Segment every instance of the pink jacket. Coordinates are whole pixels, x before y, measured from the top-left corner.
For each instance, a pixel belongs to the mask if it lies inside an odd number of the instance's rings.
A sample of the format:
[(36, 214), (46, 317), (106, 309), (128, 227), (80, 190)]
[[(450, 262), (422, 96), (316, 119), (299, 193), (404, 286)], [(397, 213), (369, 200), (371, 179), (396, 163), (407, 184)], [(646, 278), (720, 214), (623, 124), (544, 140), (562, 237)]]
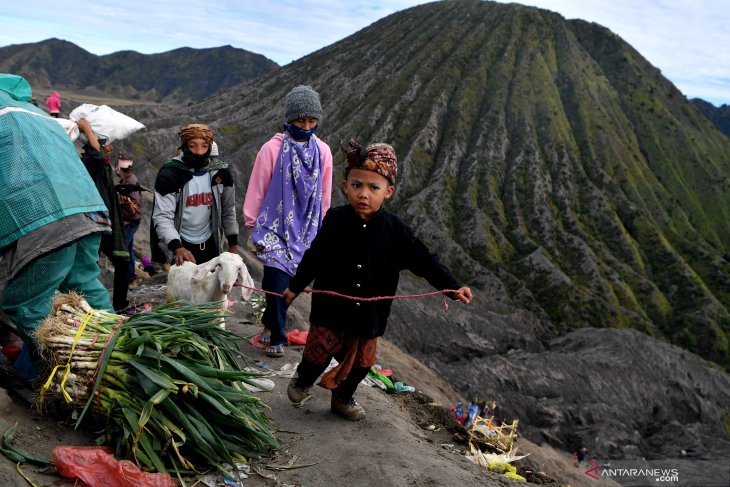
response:
[[(262, 205), (268, 189), (283, 140), (283, 133), (277, 133), (267, 142), (261, 148), (257, 155), (248, 185), (243, 208), (244, 222), (247, 228), (253, 228), (254, 224)], [(331, 202), (332, 176), (333, 169), (332, 154), (329, 146), (317, 137), (313, 135), (319, 147), (322, 159), (322, 218), (326, 214)]]
[(45, 103), (51, 113), (56, 113), (60, 112), (61, 107), (61, 103), (59, 93), (56, 91), (54, 91), (53, 94), (46, 99)]

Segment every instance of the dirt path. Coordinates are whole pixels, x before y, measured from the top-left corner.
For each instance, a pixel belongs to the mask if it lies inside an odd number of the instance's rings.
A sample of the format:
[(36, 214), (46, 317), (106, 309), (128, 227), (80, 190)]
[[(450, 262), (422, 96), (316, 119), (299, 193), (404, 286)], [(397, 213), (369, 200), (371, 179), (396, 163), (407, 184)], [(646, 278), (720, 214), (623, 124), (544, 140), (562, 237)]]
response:
[[(275, 387), (274, 391), (260, 393), (260, 397), (271, 407), (272, 426), (284, 446), (268, 464), (286, 464), (294, 458), (294, 463), (315, 465), (294, 470), (269, 471), (281, 485), (372, 485), (376, 478), (381, 485), (502, 485), (498, 478), (494, 484), (485, 483), (485, 472), (452, 448), (441, 447), (440, 443), (448, 443), (449, 435), (444, 436), (420, 428), (413, 423), (408, 406), (401, 398), (387, 395), (382, 390), (361, 385), (355, 397), (368, 412), (365, 420), (353, 423), (339, 418), (330, 412), (330, 392), (317, 386), (313, 387), (313, 398), (300, 408), (293, 407), (286, 395), (286, 388), (289, 378), (274, 376)], [(254, 359), (265, 363), (275, 370), (288, 363), (292, 364), (300, 361), (302, 347), (287, 347), (285, 357), (281, 359), (267, 358), (263, 351), (246, 344), (246, 352)], [(255, 476), (246, 485), (257, 486), (272, 485), (272, 480)], [(249, 335), (259, 331), (260, 327), (241, 324), (238, 332)]]

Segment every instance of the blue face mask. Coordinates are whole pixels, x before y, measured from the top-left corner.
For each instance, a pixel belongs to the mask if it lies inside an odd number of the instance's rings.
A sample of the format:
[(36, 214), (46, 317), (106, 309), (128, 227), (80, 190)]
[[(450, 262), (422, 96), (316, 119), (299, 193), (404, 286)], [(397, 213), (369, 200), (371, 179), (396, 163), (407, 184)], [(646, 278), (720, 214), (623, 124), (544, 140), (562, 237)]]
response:
[(309, 130), (305, 130), (293, 124), (287, 124), (289, 123), (283, 125), (284, 130), (288, 131), (295, 140), (306, 140), (310, 139), (315, 132), (318, 127), (318, 124)]

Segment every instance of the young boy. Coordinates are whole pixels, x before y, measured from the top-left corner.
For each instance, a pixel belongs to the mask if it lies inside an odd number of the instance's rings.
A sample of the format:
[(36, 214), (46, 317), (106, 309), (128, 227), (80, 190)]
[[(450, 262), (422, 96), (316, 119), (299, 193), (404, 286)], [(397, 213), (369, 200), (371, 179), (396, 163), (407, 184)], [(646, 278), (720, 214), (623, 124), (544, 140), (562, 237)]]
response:
[[(394, 194), (397, 171), (397, 159), (394, 149), (389, 144), (377, 143), (363, 148), (352, 139), (348, 149), (342, 148), (346, 156), (344, 190), (350, 204), (332, 209), (326, 214), (321, 228), (302, 260), (283, 297), (288, 305), (314, 280), (314, 290), (324, 290), (365, 298), (395, 295), (401, 270), (408, 270), (424, 278), (437, 289), (452, 289), (451, 298), (468, 304), (472, 299), (471, 289), (460, 285), (450, 273), (413, 233), (410, 227), (399, 218), (380, 207)], [(315, 292), (312, 298), (310, 328), (301, 363), (287, 390), (290, 400), (298, 404), (305, 399), (318, 376), (325, 370), (333, 356), (340, 364), (323, 377), (319, 385), (332, 390), (331, 411), (346, 419), (356, 421), (365, 417), (365, 409), (352, 399), (357, 386), (375, 363), (377, 338), (384, 333), (393, 300), (356, 300)]]

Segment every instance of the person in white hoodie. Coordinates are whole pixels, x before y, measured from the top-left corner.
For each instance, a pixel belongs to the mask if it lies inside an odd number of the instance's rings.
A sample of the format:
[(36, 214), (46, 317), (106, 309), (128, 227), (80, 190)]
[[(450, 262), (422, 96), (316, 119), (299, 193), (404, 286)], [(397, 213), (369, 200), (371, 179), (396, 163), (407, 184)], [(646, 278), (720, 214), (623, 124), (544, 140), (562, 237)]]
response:
[(205, 124), (189, 124), (180, 131), (181, 153), (163, 165), (158, 173), (155, 183), (155, 195), (150, 236), (153, 259), (159, 262), (166, 262), (180, 265), (187, 260), (196, 264), (206, 262), (220, 254), (223, 232), (227, 240), (229, 252), (237, 253), (237, 239), (239, 231), (235, 209), (235, 184), (227, 163), (211, 160), (213, 133)]

